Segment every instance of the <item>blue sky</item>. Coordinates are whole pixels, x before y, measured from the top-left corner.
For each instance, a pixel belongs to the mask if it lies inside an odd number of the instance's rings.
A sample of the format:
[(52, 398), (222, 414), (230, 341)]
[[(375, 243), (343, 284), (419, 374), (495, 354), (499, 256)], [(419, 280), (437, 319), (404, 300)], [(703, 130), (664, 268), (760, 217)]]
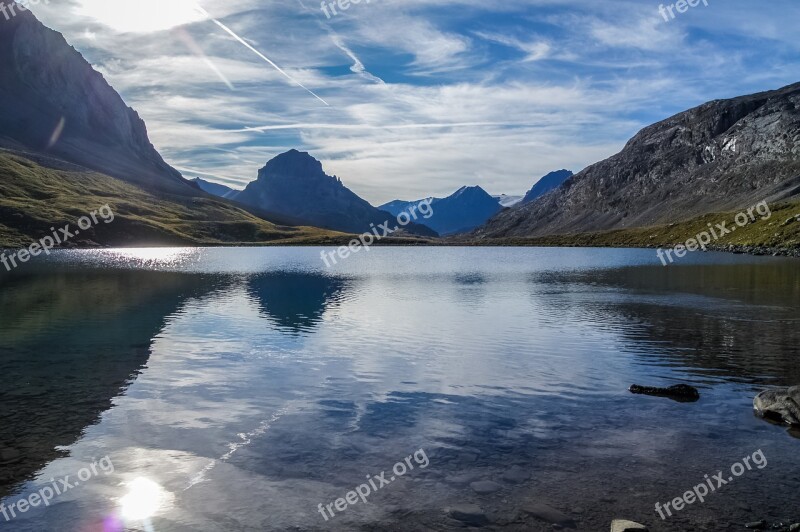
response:
[[(660, 1), (634, 0), (365, 0), (328, 19), (316, 0), (254, 0), (219, 2), (187, 0), (55, 0), (31, 8), (45, 24), (61, 32), (146, 120), (151, 139), (167, 161), (189, 177), (196, 176), (242, 188), (270, 158), (292, 147), (310, 152), (357, 193), (376, 205), (390, 200), (448, 195), (463, 185), (480, 185), (491, 193), (522, 194), (548, 171), (565, 168), (576, 171), (618, 152), (639, 128), (706, 101), (771, 89), (800, 81), (800, 4), (795, 0), (709, 0), (666, 22), (659, 12)], [(197, 4), (281, 69), (281, 73), (215, 23), (192, 9)]]

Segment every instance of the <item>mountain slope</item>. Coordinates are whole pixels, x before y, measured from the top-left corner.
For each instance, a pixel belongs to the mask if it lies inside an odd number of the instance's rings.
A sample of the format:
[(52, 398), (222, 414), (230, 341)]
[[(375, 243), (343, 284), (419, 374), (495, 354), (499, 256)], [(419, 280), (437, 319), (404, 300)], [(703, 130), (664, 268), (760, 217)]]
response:
[(127, 106), (119, 95), (61, 35), (40, 23), (30, 11), (19, 11), (16, 16), (0, 24), (0, 146), (21, 151), (43, 152), (99, 172), (178, 194), (195, 194), (195, 189), (165, 162), (149, 141), (145, 125), (137, 113)]
[(409, 201), (396, 200), (380, 206), (379, 209), (398, 215), (423, 201), (430, 201), (433, 214), (430, 218), (421, 221), (441, 235), (451, 235), (470, 231), (483, 224), (502, 209), (498, 199), (491, 196), (479, 186), (469, 187), (465, 186), (446, 198), (428, 198), (427, 200)]
[(73, 168), (61, 169), (46, 168), (29, 159), (0, 150), (0, 247), (22, 247), (52, 233), (50, 227), (75, 226), (78, 218), (109, 204), (115, 214), (114, 221), (108, 224), (101, 223), (70, 240), (68, 246), (84, 246), (214, 245), (240, 243), (273, 243), (298, 244), (348, 240), (347, 236), (307, 227), (290, 227), (276, 226), (222, 200), (209, 197), (172, 196), (166, 199), (134, 184), (101, 174)]
[(394, 216), (398, 216), (404, 212), (408, 212), (411, 207), (418, 204), (423, 201), (429, 201), (433, 203), (440, 200), (442, 198), (435, 198), (431, 197), (423, 200), (412, 201), (394, 200), (379, 206), (377, 208), (382, 211), (388, 212)]
[(57, 221), (75, 221), (83, 205), (95, 209), (107, 203), (131, 206), (132, 220), (122, 215), (121, 222), (97, 228), (98, 235), (85, 235), (70, 244), (135, 245), (174, 243), (204, 243), (265, 242), (286, 238), (326, 238), (332, 233), (305, 228), (278, 228), (275, 223), (296, 225), (294, 219), (255, 209), (250, 210), (211, 196), (167, 164), (150, 142), (145, 125), (137, 113), (126, 105), (120, 96), (61, 35), (40, 23), (30, 11), (19, 11), (16, 16), (0, 24), (0, 149), (3, 180), (0, 199), (0, 246), (38, 237)]
[[(343, 185), (340, 179), (326, 174), (320, 162), (306, 152), (291, 150), (272, 159), (259, 171), (257, 180), (252, 182), (241, 192), (234, 197), (236, 201), (263, 210), (295, 218), (305, 224), (343, 232), (358, 233), (371, 231), (371, 224), (377, 226), (388, 221), (394, 224), (391, 214), (377, 209)], [(432, 230), (417, 224), (410, 224), (405, 228), (408, 233), (424, 236), (437, 236)]]
[(524, 237), (588, 232), (673, 223), (710, 212), (732, 210), (764, 200), (776, 201), (800, 194), (800, 83), (779, 90), (731, 99), (710, 102), (643, 129), (619, 153), (576, 174), (557, 190), (529, 204), (500, 213), (474, 235), (480, 238)]
[(524, 196), (511, 196), (504, 194), (491, 196), (503, 207), (507, 207), (508, 208), (518, 204), (523, 200)]
[(523, 205), (529, 203), (557, 188), (563, 184), (568, 179), (574, 175), (570, 170), (558, 170), (550, 173), (541, 178), (526, 194), (522, 200)]
[(242, 191), (233, 189), (227, 186), (221, 184), (210, 182), (198, 177), (196, 177), (190, 181), (196, 184), (200, 189), (212, 195), (226, 199), (232, 199)]
[[(553, 246), (576, 247), (629, 247), (670, 249), (679, 244), (684, 245), (691, 239), (696, 239), (698, 234), (708, 232), (709, 224), (713, 227), (721, 222), (734, 220), (739, 211), (722, 213), (714, 212), (677, 223), (663, 225), (566, 235), (555, 235), (535, 237), (510, 237), (476, 242), (500, 246)], [(727, 235), (721, 235), (708, 246), (709, 250), (756, 254), (772, 254), (786, 256), (800, 257), (800, 198), (771, 205), (771, 215), (768, 219), (757, 215), (756, 220)], [(654, 252), (653, 258), (656, 262), (658, 258)], [(730, 228), (736, 223), (729, 223)]]

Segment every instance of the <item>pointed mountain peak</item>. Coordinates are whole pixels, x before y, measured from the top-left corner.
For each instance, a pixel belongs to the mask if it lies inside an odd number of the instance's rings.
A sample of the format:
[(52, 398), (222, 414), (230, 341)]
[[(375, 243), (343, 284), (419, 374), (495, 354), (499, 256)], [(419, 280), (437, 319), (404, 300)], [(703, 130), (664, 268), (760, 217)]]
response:
[(464, 186), (454, 193), (451, 197), (463, 197), (461, 196), (470, 197), (491, 197), (482, 187), (475, 185), (477, 186)]

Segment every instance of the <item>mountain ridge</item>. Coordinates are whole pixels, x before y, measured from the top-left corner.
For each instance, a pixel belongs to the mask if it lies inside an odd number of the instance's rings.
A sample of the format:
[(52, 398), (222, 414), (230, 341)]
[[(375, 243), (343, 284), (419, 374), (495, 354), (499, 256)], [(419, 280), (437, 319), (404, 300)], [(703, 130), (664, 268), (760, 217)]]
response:
[(429, 198), (413, 201), (394, 200), (378, 207), (391, 213), (396, 216), (403, 212), (408, 212), (412, 205), (416, 205), (423, 201), (430, 201), (433, 215), (423, 222), (442, 236), (456, 234), (470, 231), (484, 223), (503, 208), (497, 199), (491, 196), (481, 186), (463, 186), (452, 194), (444, 198)]
[(639, 227), (677, 222), (710, 212), (730, 210), (765, 200), (778, 201), (800, 195), (800, 82), (780, 89), (723, 100), (714, 100), (645, 127), (626, 144), (622, 151), (579, 172), (554, 191), (530, 203), (500, 213), (472, 235), (479, 239), (540, 236), (570, 234)]
[(145, 123), (134, 109), (129, 107), (105, 79), (57, 32), (45, 26), (29, 11), (20, 11), (16, 16), (0, 25), (0, 136), (3, 146), (12, 149), (23, 147), (32, 151), (51, 155), (102, 173), (176, 194), (192, 195), (196, 189), (185, 180), (178, 171), (167, 164), (149, 140)]
[(549, 173), (536, 182), (530, 190), (525, 194), (520, 203), (526, 204), (531, 202), (559, 187), (570, 178), (574, 175), (572, 171), (566, 170), (557, 170)]
[(205, 180), (199, 177), (195, 177), (190, 181), (195, 184), (202, 190), (210, 194), (226, 199), (232, 199), (242, 191), (237, 190), (222, 184)]

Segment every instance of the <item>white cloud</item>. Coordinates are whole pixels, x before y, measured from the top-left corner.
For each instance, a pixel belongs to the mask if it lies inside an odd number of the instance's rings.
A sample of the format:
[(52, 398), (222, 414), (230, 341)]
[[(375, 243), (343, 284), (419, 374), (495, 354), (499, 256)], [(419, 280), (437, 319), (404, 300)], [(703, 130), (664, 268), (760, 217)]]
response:
[(796, 81), (799, 45), (794, 31), (800, 19), (795, 0), (779, 0), (756, 6), (745, 0), (729, 0), (664, 24), (656, 6), (633, 0), (509, 0), (494, 4), (479, 0), (385, 0), (363, 3), (328, 21), (314, 3), (244, 0), (233, 3), (201, 3), (228, 27), (331, 105), (326, 107), (293, 84), (209, 20), (175, 28), (188, 15), (172, 0), (149, 12), (153, 20), (123, 22), (168, 31), (122, 34), (123, 21), (111, 19), (105, 2), (122, 0), (66, 0), (59, 5), (36, 5), (34, 13), (74, 44), (145, 119), (153, 142), (171, 164), (234, 186), (244, 186), (268, 159), (291, 147), (310, 151), (357, 192), (375, 204), (399, 197), (408, 199), (447, 194), (466, 184), (479, 184), (492, 193), (521, 193), (546, 172), (565, 167), (576, 171), (617, 151), (639, 127), (710, 99), (771, 88)]

